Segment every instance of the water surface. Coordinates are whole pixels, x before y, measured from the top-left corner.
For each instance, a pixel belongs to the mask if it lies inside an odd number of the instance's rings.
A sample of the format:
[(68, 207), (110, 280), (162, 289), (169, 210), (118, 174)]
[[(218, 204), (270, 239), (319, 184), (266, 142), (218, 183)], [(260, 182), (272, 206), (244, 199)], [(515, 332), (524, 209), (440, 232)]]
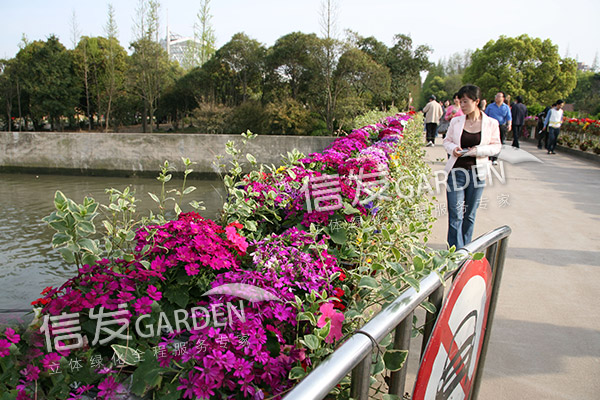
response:
[[(141, 202), (137, 203), (138, 215), (148, 215), (148, 209), (157, 209), (147, 192), (160, 193), (160, 182), (151, 178), (125, 178), (103, 177), (15, 174), (0, 174), (0, 320), (7, 310), (31, 309), (30, 303), (39, 297), (40, 292), (47, 286), (60, 285), (75, 274), (76, 266), (65, 263), (57, 251), (51, 248), (51, 238), (55, 231), (40, 220), (54, 210), (53, 198), (56, 190), (61, 190), (65, 195), (78, 203), (82, 203), (85, 196), (91, 196), (99, 203), (108, 204), (108, 197), (105, 193), (105, 188), (115, 188), (121, 191), (130, 184)], [(198, 188), (184, 199), (186, 205), (191, 200), (203, 201), (207, 210), (200, 212), (206, 218), (214, 218), (222, 206), (222, 185), (220, 181), (212, 180), (188, 180), (189, 184)], [(99, 215), (95, 220), (96, 228), (100, 231), (104, 230), (101, 224), (103, 216)], [(169, 187), (181, 187), (181, 180), (174, 178)], [(186, 206), (182, 210), (189, 211), (192, 207)]]

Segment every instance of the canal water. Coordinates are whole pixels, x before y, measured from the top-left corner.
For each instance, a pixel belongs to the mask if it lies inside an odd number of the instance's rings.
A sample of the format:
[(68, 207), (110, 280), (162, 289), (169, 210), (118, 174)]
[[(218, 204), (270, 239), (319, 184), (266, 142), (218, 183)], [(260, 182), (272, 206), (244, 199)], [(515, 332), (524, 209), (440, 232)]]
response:
[[(147, 192), (159, 194), (161, 185), (155, 178), (128, 178), (16, 174), (0, 174), (0, 321), (11, 310), (22, 310), (31, 309), (31, 302), (40, 297), (40, 293), (45, 287), (59, 285), (75, 275), (76, 267), (63, 261), (58, 252), (51, 247), (51, 238), (55, 231), (49, 227), (41, 219), (51, 213), (54, 209), (53, 199), (56, 190), (61, 190), (65, 195), (78, 203), (82, 203), (85, 196), (92, 197), (99, 203), (108, 205), (108, 196), (105, 192), (106, 187), (122, 190), (130, 184), (140, 201), (137, 205), (137, 213), (140, 217), (148, 214), (149, 210), (158, 210)], [(186, 205), (193, 200), (202, 201), (207, 210), (199, 212), (205, 217), (214, 219), (222, 206), (223, 186), (220, 180), (188, 180), (187, 186), (197, 186), (196, 190), (183, 199)], [(182, 180), (174, 178), (167, 184), (169, 188), (181, 187)], [(101, 226), (102, 214), (95, 218), (96, 227), (99, 231), (105, 229)], [(191, 206), (183, 207), (183, 211), (191, 211)]]

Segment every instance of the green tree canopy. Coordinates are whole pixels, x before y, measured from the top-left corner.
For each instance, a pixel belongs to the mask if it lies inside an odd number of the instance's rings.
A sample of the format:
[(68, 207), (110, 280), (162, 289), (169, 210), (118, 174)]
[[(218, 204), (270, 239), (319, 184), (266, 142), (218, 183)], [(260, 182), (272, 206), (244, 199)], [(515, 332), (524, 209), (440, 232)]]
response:
[(577, 84), (574, 90), (568, 98), (567, 101), (574, 104), (576, 110), (589, 115), (598, 115), (600, 118), (600, 73), (578, 71), (577, 76)]
[(559, 57), (558, 47), (549, 40), (542, 40), (538, 38), (532, 38), (527, 35), (522, 35), (514, 38), (502, 36), (497, 41), (491, 40), (481, 49), (476, 50), (472, 56), (472, 63), (465, 71), (462, 82), (476, 84), (481, 88), (484, 97), (490, 99), (499, 91), (503, 91), (513, 96), (522, 95), (526, 103), (550, 104), (560, 98), (566, 98), (576, 86), (576, 62), (572, 59)]
[(59, 41), (57, 37), (52, 34), (46, 42), (36, 41), (29, 43), (17, 53), (16, 62), (19, 78), (22, 83), (23, 91), (27, 92), (28, 108), (35, 125), (39, 124), (43, 118), (48, 116), (55, 128), (60, 116), (70, 116), (74, 114), (81, 88), (77, 81), (74, 69), (74, 64), (72, 52), (67, 50)]

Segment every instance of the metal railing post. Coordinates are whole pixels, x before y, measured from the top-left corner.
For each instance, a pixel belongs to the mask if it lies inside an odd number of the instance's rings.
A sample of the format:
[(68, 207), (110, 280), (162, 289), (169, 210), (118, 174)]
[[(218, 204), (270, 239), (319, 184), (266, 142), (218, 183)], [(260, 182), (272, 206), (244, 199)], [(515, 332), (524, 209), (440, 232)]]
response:
[(372, 361), (372, 353), (368, 353), (370, 354), (362, 360), (352, 371), (351, 382), (351, 398), (358, 400), (368, 400), (370, 385), (370, 376)]
[(440, 313), (443, 301), (444, 291), (445, 289), (443, 285), (440, 285), (429, 297), (428, 301), (433, 304), (436, 308), (435, 313), (431, 313), (427, 312), (426, 315), (424, 328), (423, 339), (421, 350), (421, 359), (423, 355), (430, 337), (433, 331), (434, 326)]
[[(394, 349), (405, 350), (409, 350), (412, 331), (413, 316), (414, 312), (408, 315), (395, 329), (394, 342)], [(399, 371), (391, 372), (390, 379), (389, 394), (393, 394), (402, 397), (404, 393), (407, 373), (407, 361)]]
[[(481, 384), (490, 336), (496, 308), (499, 292), (508, 242), (508, 237), (504, 237), (503, 239), (491, 246), (488, 254), (493, 252), (495, 257), (494, 264), (491, 265), (493, 274), (492, 291), (486, 324), (481, 351), (478, 364), (475, 373), (474, 380), (469, 400), (477, 400)], [(488, 261), (493, 262), (489, 258)], [(491, 250), (492, 246), (495, 249)]]

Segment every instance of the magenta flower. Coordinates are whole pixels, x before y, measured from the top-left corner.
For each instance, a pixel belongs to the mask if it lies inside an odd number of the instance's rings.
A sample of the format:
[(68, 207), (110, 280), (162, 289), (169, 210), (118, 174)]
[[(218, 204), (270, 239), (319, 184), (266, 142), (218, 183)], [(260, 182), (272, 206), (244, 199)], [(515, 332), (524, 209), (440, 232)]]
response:
[(114, 376), (110, 376), (97, 386), (99, 390), (98, 397), (103, 398), (108, 400), (113, 399), (118, 392), (122, 389), (122, 385), (120, 383), (116, 382)]
[(147, 292), (149, 297), (153, 299), (153, 300), (160, 301), (162, 297), (162, 293), (153, 285), (149, 285), (148, 288)]
[(188, 276), (189, 275), (190, 276), (197, 275), (199, 271), (200, 266), (196, 263), (190, 263), (185, 266), (185, 270)]
[(325, 303), (320, 306), (319, 310), (322, 314), (317, 322), (317, 326), (320, 328), (324, 327), (329, 321), (331, 322), (330, 331), (328, 335), (325, 340), (327, 343), (331, 343), (335, 340), (339, 340), (343, 337), (342, 330), (342, 324), (345, 318), (343, 313), (336, 311), (332, 303)]
[(61, 357), (59, 354), (55, 353), (50, 353), (46, 355), (42, 361), (42, 364), (45, 370), (49, 370), (51, 366), (60, 362)]
[(7, 356), (10, 354), (9, 347), (10, 349), (11, 344), (10, 342), (4, 339), (0, 339), (0, 358)]
[(153, 302), (153, 300), (148, 297), (144, 296), (137, 300), (137, 301), (134, 305), (134, 310), (139, 314), (147, 314), (151, 312), (151, 306)]
[(13, 328), (8, 327), (5, 332), (5, 334), (8, 340), (11, 342), (16, 344), (19, 343), (20, 339), (20, 335), (16, 334)]
[(225, 228), (227, 239), (236, 245), (236, 246), (240, 251), (241, 253), (245, 253), (248, 246), (246, 239), (242, 236), (238, 234), (235, 226), (228, 226)]

